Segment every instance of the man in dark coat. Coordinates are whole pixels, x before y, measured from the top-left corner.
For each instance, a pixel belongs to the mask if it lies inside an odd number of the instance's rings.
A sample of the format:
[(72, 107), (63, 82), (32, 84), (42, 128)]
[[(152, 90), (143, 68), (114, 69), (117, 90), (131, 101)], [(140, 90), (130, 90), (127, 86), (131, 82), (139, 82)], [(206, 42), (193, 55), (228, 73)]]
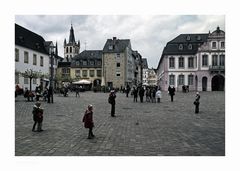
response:
[(139, 91), (140, 101), (142, 104), (143, 102), (144, 92), (144, 88), (142, 86)]
[(134, 87), (133, 89), (134, 101), (135, 102), (137, 102), (138, 93), (138, 89)]
[(170, 85), (168, 88), (169, 95), (171, 96), (171, 102), (173, 102), (173, 97), (175, 94), (175, 90), (174, 86), (171, 87)]
[(199, 113), (199, 107), (200, 101), (199, 103), (200, 99), (200, 96), (198, 91), (196, 94), (196, 98), (194, 102), (195, 108), (195, 113)]
[(108, 101), (111, 105), (111, 116), (114, 117), (115, 117), (115, 104), (116, 102), (115, 101), (116, 95), (114, 90), (111, 90), (109, 96)]
[(128, 97), (130, 91), (130, 87), (131, 86), (127, 85), (126, 90), (126, 97)]
[(47, 99), (48, 97), (48, 103), (50, 103), (50, 100), (52, 96), (53, 92), (53, 90), (51, 86), (50, 86), (48, 90)]
[(42, 129), (43, 113), (43, 108), (41, 108), (41, 103), (38, 101), (37, 101), (34, 106), (33, 109), (32, 113), (33, 115), (34, 124), (33, 125), (32, 131), (35, 132), (35, 128), (36, 124), (38, 124), (37, 127), (37, 131), (39, 132), (43, 131)]
[(82, 122), (84, 122), (84, 126), (85, 128), (89, 128), (88, 139), (91, 139), (95, 137), (92, 131), (93, 127), (94, 127), (93, 116), (93, 107), (92, 105), (88, 105), (88, 107), (86, 111), (85, 112)]

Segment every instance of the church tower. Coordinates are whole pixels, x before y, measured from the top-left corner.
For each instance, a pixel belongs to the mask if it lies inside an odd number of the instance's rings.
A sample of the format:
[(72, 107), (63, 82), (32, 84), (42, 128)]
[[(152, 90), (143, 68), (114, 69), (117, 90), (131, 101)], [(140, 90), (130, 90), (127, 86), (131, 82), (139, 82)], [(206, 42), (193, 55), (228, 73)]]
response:
[(80, 41), (76, 42), (75, 39), (74, 32), (72, 24), (71, 25), (70, 33), (69, 37), (69, 40), (67, 44), (66, 39), (64, 41), (64, 59), (65, 61), (69, 61), (70, 62), (73, 57), (78, 54), (79, 54), (80, 48)]

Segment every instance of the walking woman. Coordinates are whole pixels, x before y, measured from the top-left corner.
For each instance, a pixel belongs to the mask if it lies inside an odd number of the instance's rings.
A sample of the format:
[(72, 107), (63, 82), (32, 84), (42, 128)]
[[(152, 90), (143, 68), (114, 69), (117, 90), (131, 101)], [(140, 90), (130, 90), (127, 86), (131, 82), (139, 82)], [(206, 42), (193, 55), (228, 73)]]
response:
[(85, 112), (82, 122), (84, 122), (84, 127), (89, 129), (88, 138), (89, 139), (91, 139), (95, 137), (92, 131), (93, 127), (94, 127), (93, 116), (93, 106), (90, 104), (89, 103), (87, 110)]

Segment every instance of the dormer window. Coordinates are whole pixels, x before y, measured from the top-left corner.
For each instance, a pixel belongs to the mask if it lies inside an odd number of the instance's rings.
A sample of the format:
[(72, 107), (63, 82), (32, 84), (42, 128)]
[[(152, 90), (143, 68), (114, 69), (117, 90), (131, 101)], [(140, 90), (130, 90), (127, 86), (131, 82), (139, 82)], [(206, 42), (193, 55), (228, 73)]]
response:
[(198, 42), (199, 41), (201, 40), (201, 36), (198, 35), (197, 38)]
[(35, 44), (37, 49), (41, 48), (40, 47), (39, 43), (37, 43)]
[(180, 44), (179, 46), (179, 50), (183, 50), (183, 44)]
[(192, 44), (189, 44), (188, 47), (189, 50), (192, 50)]
[(191, 39), (190, 35), (188, 35), (186, 39), (188, 40), (186, 41), (190, 41)]
[(109, 45), (109, 50), (112, 50), (113, 48), (113, 46), (111, 45)]

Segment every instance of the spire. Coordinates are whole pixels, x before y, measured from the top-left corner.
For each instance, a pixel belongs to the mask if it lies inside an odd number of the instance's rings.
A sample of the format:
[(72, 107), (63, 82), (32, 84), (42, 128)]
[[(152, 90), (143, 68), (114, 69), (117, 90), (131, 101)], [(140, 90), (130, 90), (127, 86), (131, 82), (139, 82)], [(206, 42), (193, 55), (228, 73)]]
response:
[(64, 40), (64, 46), (66, 46), (66, 37)]
[(69, 38), (69, 43), (75, 43), (74, 31), (71, 23), (71, 26)]
[(55, 55), (58, 56), (58, 52), (57, 41), (56, 42)]

